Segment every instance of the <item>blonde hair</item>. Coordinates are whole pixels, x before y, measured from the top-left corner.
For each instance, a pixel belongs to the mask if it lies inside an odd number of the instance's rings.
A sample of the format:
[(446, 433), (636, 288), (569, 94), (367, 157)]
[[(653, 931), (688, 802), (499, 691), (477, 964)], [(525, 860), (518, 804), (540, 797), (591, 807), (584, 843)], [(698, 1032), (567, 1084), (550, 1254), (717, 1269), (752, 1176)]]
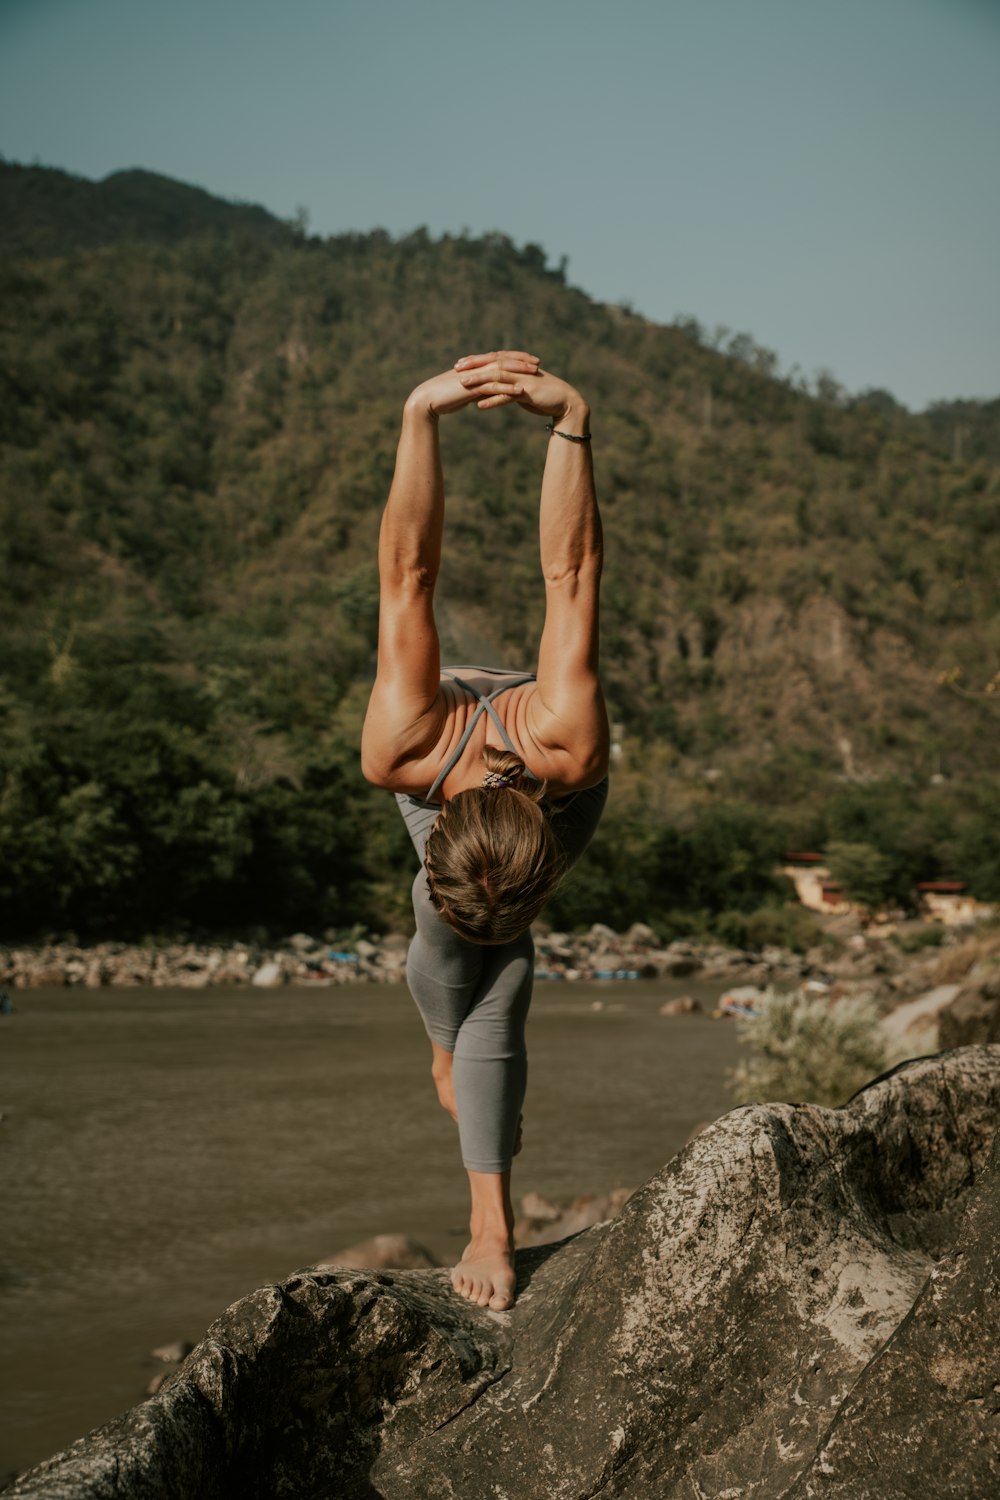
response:
[(483, 756), (488, 771), (505, 778), (504, 784), (468, 789), (447, 800), (427, 840), (425, 860), (432, 902), (444, 920), (465, 940), (480, 944), (507, 943), (526, 931), (561, 880), (566, 862), (542, 804), (548, 783), (532, 779), (518, 755), (486, 745)]

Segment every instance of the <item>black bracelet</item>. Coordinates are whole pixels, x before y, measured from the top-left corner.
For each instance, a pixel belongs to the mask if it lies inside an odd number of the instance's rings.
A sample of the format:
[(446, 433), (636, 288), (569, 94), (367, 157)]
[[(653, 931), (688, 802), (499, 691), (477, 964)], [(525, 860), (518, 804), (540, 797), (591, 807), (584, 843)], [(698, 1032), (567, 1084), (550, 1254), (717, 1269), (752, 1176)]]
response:
[(554, 423), (550, 422), (546, 426), (545, 430), (551, 434), (559, 436), (573, 443), (587, 443), (591, 441), (592, 434), (580, 435), (573, 435), (555, 428)]

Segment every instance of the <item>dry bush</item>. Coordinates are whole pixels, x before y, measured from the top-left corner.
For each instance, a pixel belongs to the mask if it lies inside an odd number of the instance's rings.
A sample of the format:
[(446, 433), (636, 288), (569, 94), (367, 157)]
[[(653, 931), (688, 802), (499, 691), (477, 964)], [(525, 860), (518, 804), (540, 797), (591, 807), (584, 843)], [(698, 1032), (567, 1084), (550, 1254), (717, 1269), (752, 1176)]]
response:
[(933, 981), (935, 985), (960, 982), (975, 964), (994, 955), (1000, 955), (1000, 926), (981, 931), (958, 945), (943, 952), (933, 970)]
[(768, 989), (755, 1007), (755, 1015), (737, 1020), (739, 1039), (750, 1049), (750, 1058), (729, 1071), (729, 1085), (739, 1103), (783, 1101), (838, 1106), (885, 1069), (885, 1051), (879, 1023), (879, 1012), (871, 997), (846, 997), (836, 1000)]

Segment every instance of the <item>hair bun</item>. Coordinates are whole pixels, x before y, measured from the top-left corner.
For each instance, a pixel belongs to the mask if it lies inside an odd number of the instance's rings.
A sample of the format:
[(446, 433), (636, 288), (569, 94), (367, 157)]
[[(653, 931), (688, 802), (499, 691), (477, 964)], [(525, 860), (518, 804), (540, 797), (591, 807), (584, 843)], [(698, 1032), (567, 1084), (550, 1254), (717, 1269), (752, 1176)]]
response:
[(540, 802), (545, 794), (547, 783), (536, 779), (528, 770), (523, 759), (514, 752), (486, 745), (483, 750), (483, 758), (488, 772), (495, 776), (504, 777), (504, 782), (533, 800)]

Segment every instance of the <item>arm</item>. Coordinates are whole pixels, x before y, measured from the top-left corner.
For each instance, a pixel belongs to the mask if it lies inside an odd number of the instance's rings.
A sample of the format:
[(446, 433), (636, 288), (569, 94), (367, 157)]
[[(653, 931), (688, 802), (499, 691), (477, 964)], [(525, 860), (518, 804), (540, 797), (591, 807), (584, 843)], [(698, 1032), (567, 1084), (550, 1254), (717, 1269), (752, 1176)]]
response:
[[(591, 786), (606, 774), (609, 757), (609, 726), (598, 674), (599, 636), (599, 590), (603, 556), (602, 530), (594, 486), (590, 442), (571, 442), (553, 433), (549, 439), (540, 502), (540, 554), (546, 593), (546, 615), (539, 651), (536, 691), (530, 699), (527, 714), (527, 731), (553, 770), (554, 778), (570, 785)], [(589, 406), (572, 386), (540, 368), (523, 376), (521, 395), (494, 396), (508, 356), (495, 353), (467, 357), (456, 365), (466, 386), (490, 394), (493, 402), (514, 401), (533, 414), (550, 417), (554, 427), (577, 436), (589, 436)]]
[(362, 770), (367, 779), (380, 786), (394, 788), (409, 765), (431, 754), (443, 728), (444, 706), (440, 691), (440, 652), (432, 601), (440, 564), (444, 514), (444, 488), (438, 436), (438, 418), (475, 402), (484, 407), (499, 404), (520, 389), (520, 372), (538, 367), (529, 355), (511, 354), (507, 361), (508, 379), (497, 381), (493, 392), (469, 391), (453, 369), (416, 387), (405, 404), (393, 480), (381, 525), (378, 552), (380, 599), (377, 673), (362, 733)]
[(377, 673), (362, 732), (362, 773), (376, 785), (392, 786), (394, 774), (408, 759), (430, 753), (440, 729), (440, 653), (433, 608), (433, 595), (439, 569), (444, 511), (444, 493), (436, 414), (413, 394), (404, 409), (393, 480), (380, 529), (378, 555), (380, 596)]
[[(552, 433), (549, 438), (540, 502), (540, 557), (546, 593), (546, 610), (537, 669), (538, 689), (529, 712), (529, 726), (537, 742), (550, 753), (566, 757), (565, 781), (597, 781), (606, 774), (609, 760), (609, 726), (599, 678), (599, 594), (603, 557), (603, 535), (595, 491), (590, 443), (572, 443)], [(573, 390), (560, 417), (553, 417), (555, 427), (576, 435), (589, 434), (589, 407)]]

